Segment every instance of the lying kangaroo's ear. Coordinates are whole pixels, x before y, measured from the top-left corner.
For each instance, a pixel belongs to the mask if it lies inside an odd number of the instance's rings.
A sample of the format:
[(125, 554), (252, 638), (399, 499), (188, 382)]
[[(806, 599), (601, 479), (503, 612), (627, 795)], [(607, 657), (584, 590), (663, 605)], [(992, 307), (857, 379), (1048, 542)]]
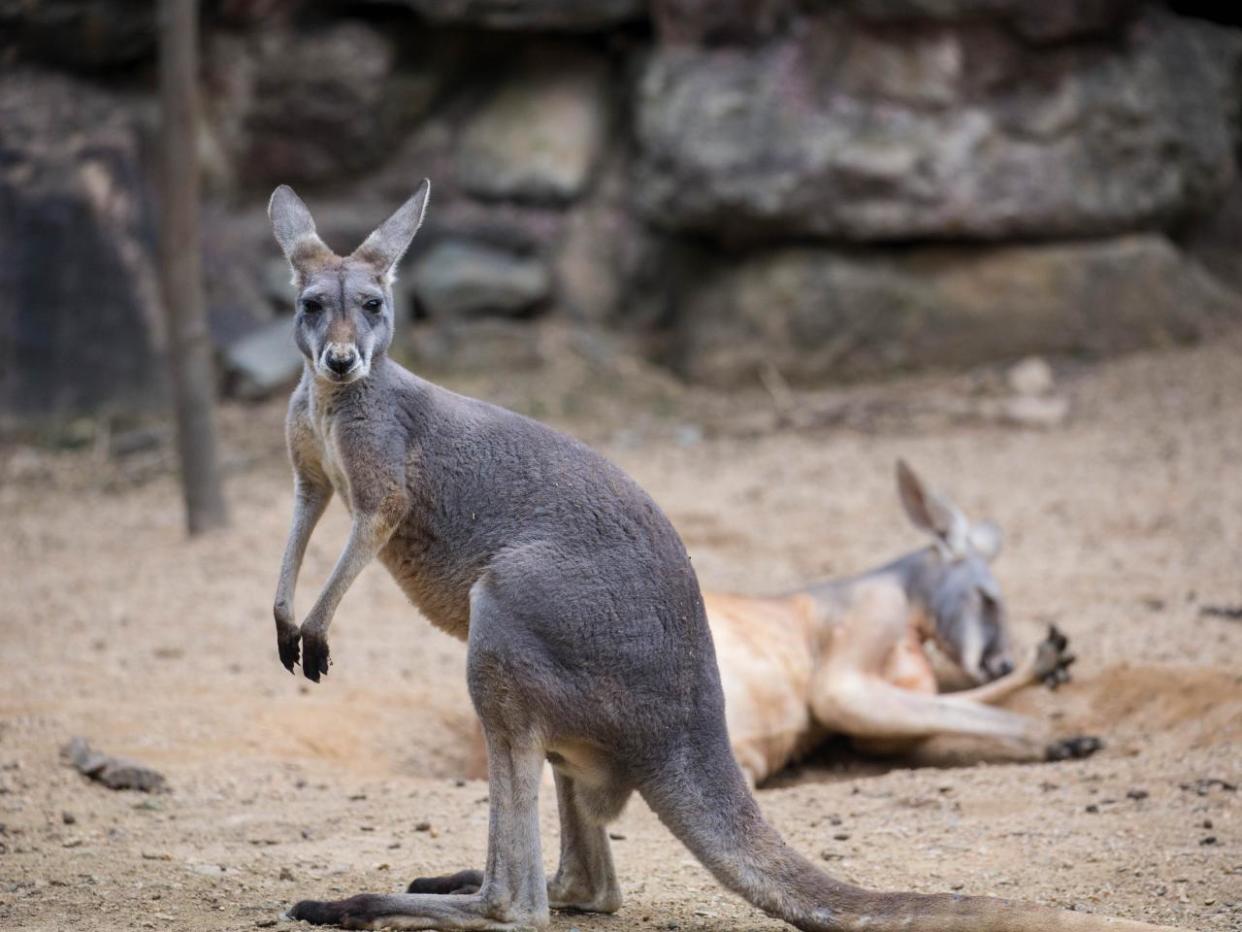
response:
[(410, 198), (382, 224), (372, 232), (355, 251), (353, 256), (374, 266), (383, 275), (391, 279), (394, 268), (406, 251), (423, 221), (430, 190), (430, 182), (425, 178), (416, 193)]
[(935, 536), (955, 556), (964, 556), (969, 524), (960, 511), (949, 502), (927, 489), (923, 482), (904, 460), (899, 460), (897, 466), (897, 480), (899, 493), (904, 509), (915, 526)]
[(1001, 529), (995, 523), (988, 521), (983, 521), (971, 525), (969, 532), (969, 541), (972, 549), (985, 560), (990, 562), (998, 556), (1002, 548), (1003, 535)]
[(268, 212), (275, 237), (296, 275), (305, 275), (314, 265), (333, 254), (318, 236), (313, 218), (303, 200), (288, 185), (281, 185), (275, 189), (269, 201)]

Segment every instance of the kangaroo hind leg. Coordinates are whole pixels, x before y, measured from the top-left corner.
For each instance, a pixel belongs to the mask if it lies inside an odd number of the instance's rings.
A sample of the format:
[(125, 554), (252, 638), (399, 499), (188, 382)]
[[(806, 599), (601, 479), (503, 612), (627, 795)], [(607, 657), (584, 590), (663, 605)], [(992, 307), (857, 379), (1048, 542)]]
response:
[[(561, 857), (557, 873), (547, 881), (549, 905), (554, 908), (591, 912), (614, 913), (620, 908), (622, 899), (613, 864), (605, 825), (619, 812), (628, 794), (608, 794), (586, 788), (573, 779), (555, 770), (561, 830)], [(432, 894), (460, 894), (477, 892), (483, 884), (484, 873), (480, 870), (463, 870), (454, 874), (416, 879), (410, 883), (406, 892)]]
[(549, 920), (546, 886), (539, 847), (537, 797), (543, 754), (541, 748), (525, 747), (489, 737), (489, 776), (491, 805), (487, 863), (478, 892), (467, 894), (365, 894), (334, 902), (302, 901), (289, 912), (292, 919), (356, 929), (506, 930), (545, 926)]
[[(542, 732), (532, 717), (532, 704), (517, 652), (523, 647), (507, 639), (503, 607), (490, 600), (473, 600), (467, 669), (471, 697), (482, 722), (487, 749), (490, 805), (487, 859), (481, 878), (471, 872), (437, 880), (425, 893), (416, 885), (417, 892), (389, 895), (363, 895), (335, 902), (303, 901), (292, 909), (290, 918), (360, 929), (504, 930), (547, 926), (549, 919), (548, 897), (539, 837), (538, 792), (546, 750), (538, 736)], [(439, 892), (469, 890), (476, 879), (481, 881), (476, 892)]]
[(592, 912), (614, 913), (621, 907), (622, 897), (613, 865), (606, 824), (618, 815), (629, 793), (594, 789), (560, 772), (555, 773), (561, 831), (561, 858), (557, 872), (549, 882), (549, 900), (552, 907)]

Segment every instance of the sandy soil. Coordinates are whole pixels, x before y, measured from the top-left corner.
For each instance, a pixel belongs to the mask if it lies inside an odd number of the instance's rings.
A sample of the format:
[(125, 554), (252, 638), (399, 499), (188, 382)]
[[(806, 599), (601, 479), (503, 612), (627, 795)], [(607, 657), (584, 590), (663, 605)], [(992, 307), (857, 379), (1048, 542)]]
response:
[[(1081, 657), (1075, 682), (1057, 693), (1031, 691), (1014, 701), (1065, 730), (1103, 735), (1108, 749), (1088, 762), (930, 769), (863, 767), (826, 754), (759, 794), (765, 811), (795, 845), (839, 875), (867, 885), (1011, 895), (1206, 930), (1242, 929), (1242, 820), (1237, 793), (1210, 780), (1242, 784), (1242, 622), (1202, 611), (1242, 603), (1242, 339), (1061, 372), (1075, 413), (1055, 431), (1015, 430), (929, 409), (928, 397), (969, 398), (989, 377), (926, 379), (817, 395), (779, 392), (780, 416), (764, 392), (729, 400), (682, 392), (636, 369), (601, 369), (586, 359), (565, 379), (479, 380), (471, 386), (553, 420), (599, 445), (651, 490), (684, 534), (705, 587), (759, 593), (865, 567), (921, 543), (905, 524), (890, 484), (893, 460), (904, 455), (973, 514), (996, 519), (1008, 533), (999, 571), (1020, 641), (1032, 642), (1050, 620), (1068, 631)], [(225, 410), (234, 528), (187, 543), (165, 452), (111, 462), (88, 452), (3, 451), (0, 495), (0, 929), (292, 929), (279, 915), (295, 899), (401, 888), (410, 877), (482, 864), (487, 786), (459, 779), (466, 765), (470, 715), (462, 678), (463, 646), (427, 626), (378, 566), (366, 571), (336, 615), (333, 674), (318, 688), (286, 674), (275, 659), (269, 605), (291, 504), (280, 442), (281, 405)], [(615, 851), (627, 905), (616, 917), (554, 916), (554, 929), (780, 929), (717, 885), (637, 802), (616, 826)], [(174, 791), (155, 797), (103, 789), (59, 763), (56, 749), (73, 734), (162, 769)], [(311, 545), (298, 603), (305, 610), (345, 537), (344, 510), (334, 505)], [(545, 792), (545, 860), (556, 855), (554, 798)]]

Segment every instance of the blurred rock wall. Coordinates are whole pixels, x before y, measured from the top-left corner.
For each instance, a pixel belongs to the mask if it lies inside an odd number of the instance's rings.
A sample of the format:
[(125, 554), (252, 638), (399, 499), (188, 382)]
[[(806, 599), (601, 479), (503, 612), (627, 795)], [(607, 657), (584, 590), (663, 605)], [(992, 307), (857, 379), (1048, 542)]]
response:
[[(1102, 354), (1207, 335), (1242, 312), (1235, 261), (1242, 229), (1237, 163), (1242, 107), (1242, 17), (1208, 4), (1099, 0), (391, 0), (204, 0), (205, 257), (212, 322), (231, 390), (258, 393), (282, 381), (279, 356), (291, 295), (262, 211), (272, 185), (291, 182), (309, 202), (330, 245), (347, 252), (427, 175), (434, 181), (431, 214), (397, 285), (415, 356), (439, 364), (501, 364), (523, 358), (533, 321), (549, 316), (622, 331), (684, 376), (724, 387), (751, 383), (767, 369), (798, 383), (1011, 358), (1031, 352)], [(129, 403), (158, 395), (158, 297), (153, 275), (154, 5), (142, 0), (0, 0), (0, 351), (0, 411), (35, 412)]]

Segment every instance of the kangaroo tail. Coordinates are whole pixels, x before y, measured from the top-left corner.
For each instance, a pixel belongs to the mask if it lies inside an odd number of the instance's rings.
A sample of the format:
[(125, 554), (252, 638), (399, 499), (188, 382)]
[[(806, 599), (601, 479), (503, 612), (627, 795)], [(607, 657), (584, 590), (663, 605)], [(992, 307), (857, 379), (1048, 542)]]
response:
[(891, 932), (1154, 932), (1165, 927), (987, 897), (871, 891), (836, 880), (795, 852), (765, 820), (731, 755), (723, 728), (713, 738), (700, 734), (694, 744), (665, 759), (658, 772), (640, 788), (644, 798), (674, 835), (726, 886), (765, 912), (807, 932)]

